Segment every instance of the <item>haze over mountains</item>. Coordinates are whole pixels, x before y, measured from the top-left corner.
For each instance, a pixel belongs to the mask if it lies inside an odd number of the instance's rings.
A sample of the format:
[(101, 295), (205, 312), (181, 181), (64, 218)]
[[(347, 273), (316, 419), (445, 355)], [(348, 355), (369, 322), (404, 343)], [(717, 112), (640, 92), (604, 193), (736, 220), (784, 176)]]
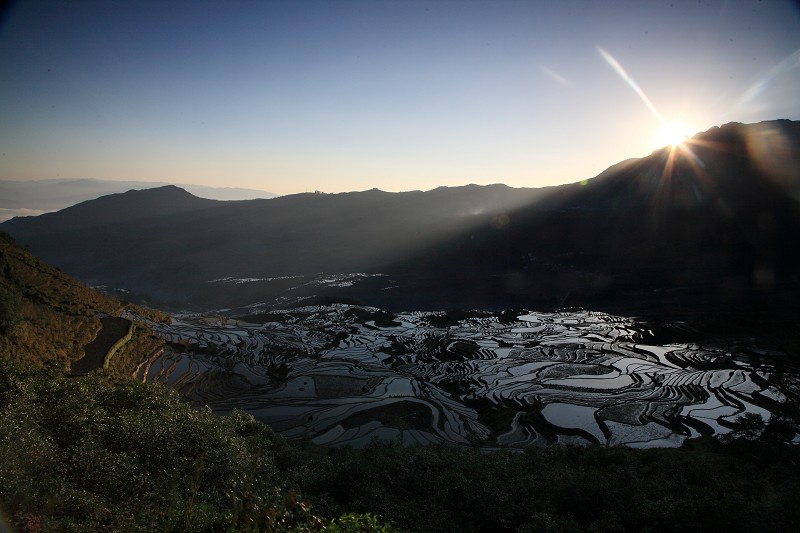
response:
[(554, 307), (570, 305), (643, 308), (654, 307), (721, 309), (783, 308), (793, 305), (800, 283), (797, 266), (800, 255), (800, 122), (772, 121), (753, 125), (729, 124), (700, 134), (673, 153), (667, 147), (641, 159), (624, 161), (586, 182), (543, 189), (515, 189), (502, 185), (439, 188), (426, 192), (389, 193), (377, 190), (338, 194), (301, 194), (262, 200), (224, 202), (202, 199), (174, 186), (111, 195), (38, 217), (16, 218), (0, 226), (41, 258), (88, 283), (131, 290), (170, 303), (195, 307), (286, 306), (312, 296), (352, 299), (390, 309), (504, 308), (516, 305)]
[[(86, 179), (47, 179), (49, 180), (21, 181), (0, 180), (0, 223), (16, 216), (33, 216), (66, 208), (81, 202), (107, 195), (135, 189), (139, 190), (167, 186), (167, 183)], [(188, 191), (200, 197), (218, 200), (238, 200), (260, 198), (271, 198), (276, 196), (266, 191), (238, 188), (222, 188), (197, 185), (181, 185)]]

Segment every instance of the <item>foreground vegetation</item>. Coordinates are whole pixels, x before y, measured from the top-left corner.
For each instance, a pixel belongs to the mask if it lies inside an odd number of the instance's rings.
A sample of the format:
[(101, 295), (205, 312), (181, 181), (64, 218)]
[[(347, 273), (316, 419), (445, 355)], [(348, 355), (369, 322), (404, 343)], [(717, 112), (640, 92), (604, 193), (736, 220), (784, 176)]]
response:
[(575, 447), (527, 448), (523, 454), (444, 448), (374, 446), (366, 450), (340, 449), (307, 462), (301, 486), (320, 513), (335, 513), (343, 509), (368, 510), (415, 531), (791, 531), (800, 526), (800, 512), (796, 504), (799, 487), (797, 449), (742, 442), (727, 446), (704, 442), (701, 449), (669, 449), (635, 450), (623, 448)]
[(6, 361), (0, 361), (0, 488), (0, 503), (19, 529), (40, 525), (44, 531), (242, 531), (303, 530), (358, 531), (371, 524), (371, 531), (383, 528), (370, 516), (346, 515), (335, 521), (321, 519), (311, 513), (308, 503), (300, 499), (288, 482), (300, 467), (298, 454), (268, 428), (239, 411), (223, 417), (191, 408), (185, 401), (160, 386), (130, 382), (115, 387), (97, 376), (67, 379), (58, 368), (24, 369)]
[(379, 443), (364, 450), (292, 447), (262, 424), (240, 411), (223, 417), (192, 408), (175, 394), (159, 386), (131, 382), (114, 386), (97, 376), (66, 378), (59, 368), (26, 369), (4, 360), (0, 365), (0, 497), (5, 514), (22, 527), (30, 521), (46, 531), (284, 531), (382, 531), (388, 522), (412, 531), (600, 531), (795, 530), (800, 523), (798, 449), (743, 440), (726, 445), (700, 440), (692, 450), (634, 450), (622, 448), (531, 448), (520, 454), (440, 447), (401, 447)]

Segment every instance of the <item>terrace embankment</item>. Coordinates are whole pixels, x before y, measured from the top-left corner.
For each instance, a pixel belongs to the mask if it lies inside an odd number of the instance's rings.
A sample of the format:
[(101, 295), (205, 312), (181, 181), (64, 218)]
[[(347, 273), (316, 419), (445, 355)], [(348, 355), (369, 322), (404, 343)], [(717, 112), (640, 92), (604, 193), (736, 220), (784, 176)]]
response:
[(133, 324), (130, 320), (119, 317), (104, 317), (100, 319), (102, 327), (96, 338), (84, 347), (84, 357), (72, 363), (70, 373), (74, 376), (85, 375), (92, 371), (107, 365), (107, 360), (123, 345), (130, 339), (133, 331)]
[(658, 323), (578, 309), (550, 313), (519, 310), (500, 313), (398, 313), (378, 322), (381, 310), (338, 304), (271, 313), (269, 322), (254, 323), (192, 315), (176, 316), (172, 324), (148, 323), (153, 332), (171, 345), (134, 372), (138, 380), (163, 382), (220, 411), (243, 408), (289, 438), (312, 440), (315, 444), (365, 446), (374, 438), (409, 443), (441, 443), (516, 448), (557, 443), (639, 447), (674, 447), (701, 436), (735, 434), (748, 418), (764, 424), (779, 424), (797, 396), (782, 374), (795, 381), (798, 371), (787, 354), (762, 348), (756, 339), (696, 340), (697, 332), (688, 323), (663, 321)]

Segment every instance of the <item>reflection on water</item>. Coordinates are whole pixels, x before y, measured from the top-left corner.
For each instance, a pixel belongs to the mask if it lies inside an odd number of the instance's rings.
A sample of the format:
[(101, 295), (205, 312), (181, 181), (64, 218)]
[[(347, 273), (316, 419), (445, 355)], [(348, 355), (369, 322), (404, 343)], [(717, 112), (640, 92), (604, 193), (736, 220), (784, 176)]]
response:
[(137, 379), (164, 382), (219, 411), (244, 409), (289, 438), (309, 439), (318, 444), (362, 446), (376, 438), (409, 443), (445, 443), (508, 447), (553, 443), (620, 445), (640, 447), (681, 445), (686, 439), (702, 435), (723, 435), (732, 431), (737, 417), (752, 412), (767, 421), (786, 398), (770, 379), (775, 370), (770, 358), (759, 352), (693, 344), (661, 344), (647, 324), (632, 319), (581, 310), (553, 313), (524, 312), (492, 315), (481, 313), (445, 324), (441, 313), (406, 313), (391, 317), (376, 309), (335, 305), (310, 307), (269, 315), (270, 322), (257, 324), (195, 316), (176, 316), (172, 325), (154, 325), (155, 330), (170, 341), (175, 350), (155, 356), (137, 369)]

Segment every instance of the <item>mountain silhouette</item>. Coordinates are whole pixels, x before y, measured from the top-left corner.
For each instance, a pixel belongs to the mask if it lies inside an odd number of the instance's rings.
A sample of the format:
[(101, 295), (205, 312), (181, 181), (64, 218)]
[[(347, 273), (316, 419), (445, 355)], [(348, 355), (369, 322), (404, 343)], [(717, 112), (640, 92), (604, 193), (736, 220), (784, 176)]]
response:
[[(695, 305), (701, 302), (744, 307), (760, 304), (790, 304), (798, 281), (800, 206), (794, 198), (799, 140), (797, 123), (776, 122), (749, 126), (730, 124), (698, 136), (671, 157), (669, 149), (662, 149), (645, 158), (624, 162), (585, 184), (560, 188), (544, 205), (524, 207), (510, 214), (508, 223), (461, 236), (411, 258), (388, 271), (409, 280), (417, 280), (429, 300), (438, 292), (437, 301), (462, 306), (472, 299), (495, 305), (530, 305), (531, 301), (551, 305), (584, 305), (588, 302), (624, 302), (625, 306), (647, 304)], [(781, 142), (793, 150), (783, 161), (759, 160), (750, 146), (767, 134), (776, 136), (779, 130)], [(409, 303), (418, 297), (406, 290)], [(471, 294), (462, 292), (468, 279)], [(421, 280), (445, 280), (439, 284)]]
[[(165, 186), (170, 184), (135, 181), (121, 181), (90, 179), (48, 179), (44, 180), (24, 181), (0, 180), (0, 222), (19, 216), (30, 216), (57, 211), (80, 203), (107, 195), (123, 192), (134, 189), (139, 190)], [(182, 188), (199, 197), (218, 200), (237, 200), (259, 198), (271, 198), (277, 195), (264, 191), (236, 188), (219, 188), (197, 185), (181, 185)]]
[[(263, 200), (220, 202), (201, 200), (174, 186), (103, 197), (53, 214), (12, 220), (0, 226), (42, 258), (89, 283), (131, 289), (185, 305), (207, 307), (278, 303), (311, 295), (349, 298), (391, 309), (503, 308), (517, 305), (553, 307), (576, 305), (645, 311), (651, 308), (686, 310), (789, 308), (797, 295), (800, 248), (800, 122), (772, 121), (749, 125), (732, 123), (700, 133), (680, 147), (659, 149), (647, 157), (624, 161), (581, 183), (541, 189), (515, 189), (503, 185), (444, 187), (425, 192), (390, 193), (377, 190), (337, 194), (299, 194)], [(365, 274), (338, 284), (335, 275)]]

